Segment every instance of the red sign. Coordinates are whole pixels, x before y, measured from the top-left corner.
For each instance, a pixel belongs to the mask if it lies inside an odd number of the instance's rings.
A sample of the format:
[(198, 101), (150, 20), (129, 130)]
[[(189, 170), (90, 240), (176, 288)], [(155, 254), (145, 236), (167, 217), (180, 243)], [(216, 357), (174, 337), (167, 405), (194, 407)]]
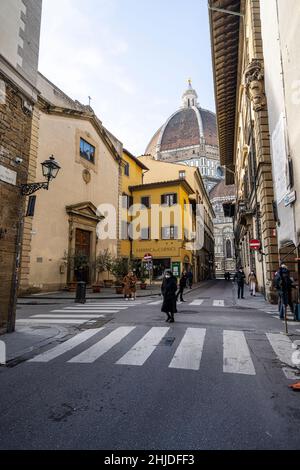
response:
[(152, 260), (152, 255), (150, 254), (145, 254), (144, 259), (145, 260), (147, 261), (148, 259), (149, 261)]
[(255, 250), (259, 250), (261, 248), (261, 244), (260, 240), (254, 239), (250, 241), (250, 249)]

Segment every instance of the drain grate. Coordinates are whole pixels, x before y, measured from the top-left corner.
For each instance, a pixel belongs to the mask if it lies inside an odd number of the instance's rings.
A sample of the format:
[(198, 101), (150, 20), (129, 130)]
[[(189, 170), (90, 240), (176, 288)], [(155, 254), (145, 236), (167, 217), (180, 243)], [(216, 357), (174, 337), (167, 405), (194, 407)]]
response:
[(162, 345), (167, 346), (172, 346), (176, 338), (174, 337), (167, 337), (166, 339), (165, 337), (162, 343)]

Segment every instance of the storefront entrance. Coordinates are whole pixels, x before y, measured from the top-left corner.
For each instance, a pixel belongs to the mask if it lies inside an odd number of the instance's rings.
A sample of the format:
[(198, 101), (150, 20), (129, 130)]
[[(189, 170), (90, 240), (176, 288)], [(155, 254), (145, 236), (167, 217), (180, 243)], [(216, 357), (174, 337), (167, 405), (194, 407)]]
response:
[[(90, 270), (89, 263), (90, 265), (91, 242), (91, 232), (79, 229), (76, 229), (75, 250), (75, 257), (77, 261), (77, 264), (74, 270), (74, 272), (76, 279), (88, 283), (90, 282)], [(79, 268), (78, 264), (80, 259), (82, 259), (82, 266)]]
[(156, 280), (161, 280), (166, 269), (171, 269), (171, 259), (169, 258), (165, 258), (167, 259), (153, 259), (153, 279)]

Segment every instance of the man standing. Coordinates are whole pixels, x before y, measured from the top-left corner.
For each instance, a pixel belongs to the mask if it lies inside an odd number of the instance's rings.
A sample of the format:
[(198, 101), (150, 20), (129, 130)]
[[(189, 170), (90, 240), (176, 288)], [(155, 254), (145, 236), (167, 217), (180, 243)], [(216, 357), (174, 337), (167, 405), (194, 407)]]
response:
[(245, 275), (242, 267), (240, 267), (238, 271), (236, 273), (233, 279), (237, 281), (238, 289), (238, 299), (244, 299), (244, 291)]
[(176, 297), (177, 302), (180, 295), (180, 300), (181, 302), (185, 302), (183, 298), (183, 294), (184, 290), (187, 286), (187, 279), (188, 279), (186, 271), (183, 271), (180, 279), (179, 286), (179, 290)]
[(193, 281), (193, 274), (192, 270), (190, 270), (187, 275), (188, 281), (188, 285), (190, 289), (192, 289)]

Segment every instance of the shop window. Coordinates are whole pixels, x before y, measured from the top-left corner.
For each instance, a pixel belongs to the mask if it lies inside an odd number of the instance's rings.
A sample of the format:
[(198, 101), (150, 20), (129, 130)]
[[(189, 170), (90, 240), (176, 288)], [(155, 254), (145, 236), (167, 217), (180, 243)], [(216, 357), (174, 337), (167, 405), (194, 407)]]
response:
[(95, 147), (82, 138), (80, 138), (80, 156), (86, 160), (94, 164), (95, 162), (95, 151), (96, 151)]

